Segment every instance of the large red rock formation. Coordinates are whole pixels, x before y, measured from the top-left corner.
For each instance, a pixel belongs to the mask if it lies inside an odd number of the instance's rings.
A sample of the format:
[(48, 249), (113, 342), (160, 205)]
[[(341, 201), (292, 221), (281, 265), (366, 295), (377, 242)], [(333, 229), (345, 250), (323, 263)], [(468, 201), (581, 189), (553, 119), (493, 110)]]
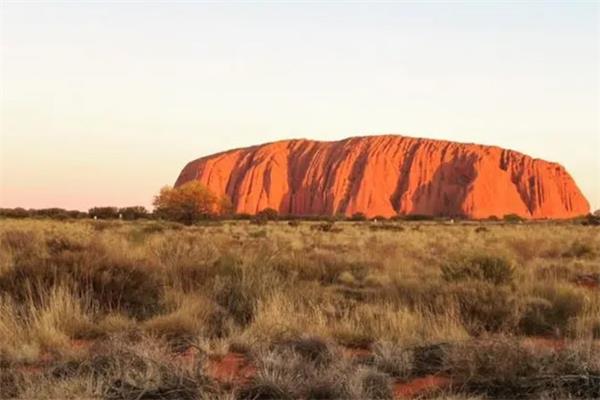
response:
[(304, 140), (288, 140), (229, 151), (201, 158), (187, 164), (176, 181), (176, 186), (192, 180), (199, 180), (217, 194), (228, 194), (238, 213), (255, 213), (266, 208), (274, 208), (282, 214), (310, 215), (363, 212), (366, 216), (408, 214), (418, 214), (483, 218), (514, 213), (527, 218), (566, 218), (589, 213), (589, 205), (571, 177), (561, 165), (533, 158), (517, 152), (496, 147), (389, 135), (351, 138), (332, 142)]

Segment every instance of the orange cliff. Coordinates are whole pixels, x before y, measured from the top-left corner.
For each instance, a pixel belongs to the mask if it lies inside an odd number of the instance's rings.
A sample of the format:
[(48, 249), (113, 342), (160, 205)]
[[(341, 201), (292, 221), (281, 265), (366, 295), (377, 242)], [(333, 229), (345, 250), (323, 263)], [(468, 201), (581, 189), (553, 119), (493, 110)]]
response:
[(371, 217), (378, 215), (389, 217), (399, 214), (418, 214), (440, 216), (461, 216), (477, 218), (515, 214), (528, 218), (567, 218), (589, 213), (589, 205), (568, 172), (559, 164), (532, 158), (517, 152), (496, 147), (389, 135), (350, 138), (332, 142), (304, 140), (288, 140), (228, 151), (194, 160), (186, 165), (176, 181), (176, 186), (198, 179), (215, 193), (228, 195), (238, 213), (255, 213), (266, 208), (274, 208), (282, 214), (313, 215), (362, 212)]

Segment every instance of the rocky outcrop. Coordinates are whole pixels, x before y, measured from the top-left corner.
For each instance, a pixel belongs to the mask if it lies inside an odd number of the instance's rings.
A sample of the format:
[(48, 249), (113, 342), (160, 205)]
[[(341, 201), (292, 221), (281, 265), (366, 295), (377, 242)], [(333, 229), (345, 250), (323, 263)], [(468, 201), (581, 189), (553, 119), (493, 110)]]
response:
[(198, 159), (187, 164), (176, 181), (176, 186), (192, 180), (199, 180), (217, 194), (228, 194), (238, 213), (255, 213), (266, 208), (275, 208), (282, 214), (313, 215), (362, 212), (369, 216), (391, 216), (399, 214), (421, 214), (439, 216), (462, 216), (478, 218), (516, 214), (526, 218), (566, 218), (589, 213), (589, 205), (568, 172), (559, 164), (532, 158), (517, 152), (497, 147), (390, 135), (351, 138), (332, 142), (304, 140), (288, 140), (228, 151)]

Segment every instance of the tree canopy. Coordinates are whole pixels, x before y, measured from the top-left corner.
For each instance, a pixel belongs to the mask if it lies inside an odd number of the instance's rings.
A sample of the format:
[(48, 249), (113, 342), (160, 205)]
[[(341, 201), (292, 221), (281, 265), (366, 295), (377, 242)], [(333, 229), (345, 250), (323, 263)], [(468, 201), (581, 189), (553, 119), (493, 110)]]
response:
[(153, 202), (156, 214), (167, 219), (178, 221), (189, 225), (202, 219), (207, 219), (217, 215), (227, 214), (231, 209), (231, 203), (226, 196), (220, 197), (215, 194), (204, 185), (196, 180), (174, 188), (167, 186), (162, 188), (159, 194), (155, 197)]

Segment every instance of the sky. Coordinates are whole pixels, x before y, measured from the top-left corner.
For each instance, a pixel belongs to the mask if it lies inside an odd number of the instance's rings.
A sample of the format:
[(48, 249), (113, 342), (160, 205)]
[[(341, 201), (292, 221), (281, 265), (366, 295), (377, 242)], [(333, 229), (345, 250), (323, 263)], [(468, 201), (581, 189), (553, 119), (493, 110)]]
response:
[(0, 207), (88, 209), (93, 206), (151, 205), (152, 198), (163, 185), (172, 185), (182, 167), (192, 159), (223, 150), (289, 138), (335, 140), (352, 136), (391, 133), (501, 146), (565, 165), (595, 210), (600, 207), (600, 15), (599, 2), (381, 2), (139, 2), (13, 2), (2, 0), (0, 4)]

